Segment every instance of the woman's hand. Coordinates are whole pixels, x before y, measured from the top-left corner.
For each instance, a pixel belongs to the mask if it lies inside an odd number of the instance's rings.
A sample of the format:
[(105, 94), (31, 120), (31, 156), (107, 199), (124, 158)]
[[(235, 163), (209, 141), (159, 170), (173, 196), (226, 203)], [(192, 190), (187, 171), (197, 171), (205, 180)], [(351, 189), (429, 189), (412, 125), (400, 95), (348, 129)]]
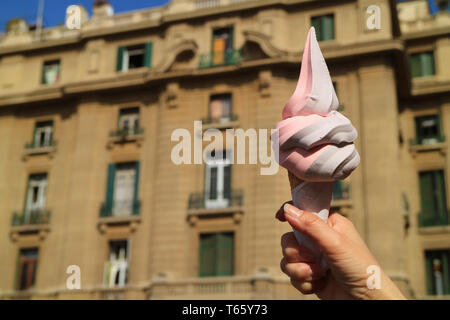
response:
[(296, 230), (309, 236), (322, 253), (329, 267), (328, 272), (320, 265), (318, 257), (306, 247), (298, 245), (293, 232), (286, 233), (282, 237), (281, 241), (283, 256), (281, 263), (281, 270), (290, 277), (292, 285), (304, 294), (314, 293), (321, 299), (405, 299), (400, 291), (380, 268), (381, 285), (380, 289), (369, 289), (367, 281), (372, 274), (366, 271), (369, 266), (379, 266), (357, 231), (351, 221), (337, 213), (330, 214), (327, 223), (322, 220), (312, 213), (300, 210), (287, 202), (277, 213), (276, 217), (281, 221), (286, 221)]

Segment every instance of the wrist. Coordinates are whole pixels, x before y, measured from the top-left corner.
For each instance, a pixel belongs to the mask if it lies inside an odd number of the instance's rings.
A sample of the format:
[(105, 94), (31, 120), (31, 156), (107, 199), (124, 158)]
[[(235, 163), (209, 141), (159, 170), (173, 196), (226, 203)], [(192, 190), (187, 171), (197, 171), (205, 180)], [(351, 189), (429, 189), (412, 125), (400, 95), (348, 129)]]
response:
[(399, 289), (387, 275), (383, 272), (382, 272), (380, 288), (368, 289), (367, 298), (371, 300), (404, 300), (406, 299)]

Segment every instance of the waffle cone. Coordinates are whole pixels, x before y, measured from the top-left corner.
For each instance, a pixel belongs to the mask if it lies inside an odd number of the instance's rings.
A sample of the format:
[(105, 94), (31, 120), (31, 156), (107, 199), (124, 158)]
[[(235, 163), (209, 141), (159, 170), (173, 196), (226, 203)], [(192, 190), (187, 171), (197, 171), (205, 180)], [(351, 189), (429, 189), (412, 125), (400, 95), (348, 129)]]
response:
[(299, 179), (299, 178), (289, 171), (288, 172), (288, 176), (290, 184), (291, 190), (291, 191), (295, 189), (299, 184), (303, 182), (303, 180)]

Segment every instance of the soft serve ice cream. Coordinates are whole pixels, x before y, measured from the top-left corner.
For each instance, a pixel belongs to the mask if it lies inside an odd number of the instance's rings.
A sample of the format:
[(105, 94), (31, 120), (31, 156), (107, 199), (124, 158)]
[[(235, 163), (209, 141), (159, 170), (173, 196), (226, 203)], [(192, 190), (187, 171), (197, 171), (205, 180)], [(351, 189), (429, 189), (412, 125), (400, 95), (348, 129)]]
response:
[[(317, 41), (313, 26), (309, 31), (303, 55), (300, 76), (294, 93), (284, 107), (282, 114), (282, 120), (276, 125), (276, 133), (279, 139), (271, 139), (279, 145), (279, 164), (288, 170), (293, 202), (296, 207), (316, 214), (325, 221), (328, 217), (333, 189), (333, 181), (345, 179), (358, 165), (361, 160), (353, 142), (357, 137), (356, 130), (348, 119), (336, 110), (339, 104), (326, 63), (324, 59)], [(314, 246), (308, 237), (294, 230), (298, 242), (314, 250)]]

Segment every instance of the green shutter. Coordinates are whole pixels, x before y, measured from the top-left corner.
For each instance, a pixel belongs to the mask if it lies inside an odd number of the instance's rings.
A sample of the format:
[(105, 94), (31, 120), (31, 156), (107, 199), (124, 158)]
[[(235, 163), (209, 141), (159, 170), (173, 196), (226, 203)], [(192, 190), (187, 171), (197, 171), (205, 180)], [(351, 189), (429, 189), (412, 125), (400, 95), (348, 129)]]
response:
[(108, 165), (108, 167), (107, 186), (106, 191), (106, 209), (108, 213), (111, 213), (112, 208), (113, 204), (114, 191), (115, 175), (116, 164), (112, 163)]
[(116, 71), (122, 71), (123, 65), (123, 56), (125, 48), (125, 47), (122, 46), (118, 48), (117, 63)]
[(42, 65), (42, 69), (41, 80), (41, 84), (46, 84), (45, 75), (45, 61)]
[(226, 276), (233, 275), (234, 271), (234, 233), (220, 233), (216, 234), (217, 240), (216, 242), (217, 248), (216, 275), (221, 276)]
[(316, 33), (316, 37), (318, 41), (322, 41), (321, 26), (321, 21), (320, 17), (313, 17), (311, 20), (311, 24), (313, 28), (314, 26)]
[(427, 294), (430, 295), (434, 294), (433, 285), (433, 261), (432, 263), (433, 257), (431, 253), (432, 252), (425, 252), (425, 260), (426, 280), (426, 284)]
[(450, 295), (450, 276), (449, 259), (449, 255), (450, 251), (448, 250), (442, 252), (442, 268), (444, 287), (444, 294), (448, 295), (449, 293)]
[(151, 42), (149, 42), (145, 44), (145, 56), (144, 65), (147, 67), (151, 67), (152, 59), (152, 49), (153, 43)]
[(425, 52), (421, 54), (420, 55), (420, 61), (422, 72), (421, 76), (430, 76), (435, 74), (434, 65), (434, 59), (433, 52)]
[(232, 166), (230, 165), (228, 165), (224, 167), (224, 198), (227, 199), (231, 199), (231, 170)]
[(327, 15), (322, 17), (321, 25), (322, 31), (322, 40), (326, 41), (329, 40), (333, 40), (334, 38), (334, 15)]
[(436, 209), (434, 206), (433, 183), (433, 177), (432, 172), (421, 172), (419, 175), (420, 192), (421, 198), (421, 213), (423, 221), (425, 225), (432, 223), (433, 219), (434, 211)]
[(199, 255), (199, 277), (213, 276), (215, 275), (216, 247), (216, 234), (200, 234)]
[(411, 77), (413, 78), (417, 77), (421, 77), (422, 75), (420, 60), (420, 55), (418, 54), (414, 54), (410, 56), (409, 61)]
[(21, 265), (20, 263), (21, 253), (21, 249), (19, 249), (16, 261), (16, 271), (15, 275), (14, 284), (13, 285), (15, 290), (17, 290), (19, 289), (20, 269)]
[(446, 203), (445, 182), (443, 169), (438, 171), (434, 171), (434, 181), (435, 185), (433, 189), (435, 193), (436, 199), (436, 223), (440, 225), (447, 223), (447, 207)]
[(139, 198), (138, 200), (139, 190), (139, 185), (140, 167), (140, 162), (138, 161), (137, 160), (136, 165), (135, 181), (134, 192), (134, 199), (133, 210), (133, 214), (139, 214), (139, 208), (138, 204)]

